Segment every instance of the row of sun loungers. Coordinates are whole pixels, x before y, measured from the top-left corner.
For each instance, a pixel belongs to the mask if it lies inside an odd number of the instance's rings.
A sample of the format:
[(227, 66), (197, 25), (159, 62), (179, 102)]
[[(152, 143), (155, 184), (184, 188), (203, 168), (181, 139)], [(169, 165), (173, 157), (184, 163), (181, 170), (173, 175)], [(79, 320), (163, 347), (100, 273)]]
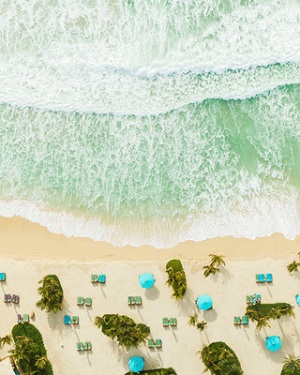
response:
[(29, 314), (22, 314), (24, 315), (18, 314), (17, 317), (18, 319), (18, 323), (29, 323), (30, 319), (29, 318)]
[(268, 283), (272, 283), (273, 281), (273, 275), (270, 273), (266, 274), (256, 274), (256, 282), (259, 283), (263, 283), (267, 282)]
[(164, 318), (163, 317), (162, 322), (163, 327), (173, 326), (173, 327), (177, 326), (177, 319), (175, 318)]
[(14, 295), (9, 294), (5, 294), (4, 297), (4, 303), (10, 303), (19, 304), (20, 298), (18, 295), (12, 294)]
[(247, 315), (246, 317), (245, 315), (241, 317), (237, 316), (234, 317), (234, 325), (248, 325), (249, 321)]
[(142, 303), (142, 297), (138, 296), (128, 296), (128, 305), (141, 305)]
[(67, 325), (72, 325), (70, 324), (78, 325), (79, 323), (79, 317), (77, 316), (73, 316), (65, 315), (64, 318), (64, 324)]
[(77, 345), (77, 351), (88, 351), (92, 350), (92, 346), (91, 342), (78, 342)]
[(91, 277), (91, 283), (106, 283), (106, 276), (105, 274), (95, 275), (97, 274), (92, 274)]
[(88, 307), (92, 306), (92, 298), (88, 297), (85, 298), (80, 296), (81, 297), (77, 297), (77, 304), (78, 306), (82, 306), (84, 305)]
[(162, 341), (161, 339), (153, 340), (154, 339), (149, 339), (148, 342), (148, 348), (162, 348)]

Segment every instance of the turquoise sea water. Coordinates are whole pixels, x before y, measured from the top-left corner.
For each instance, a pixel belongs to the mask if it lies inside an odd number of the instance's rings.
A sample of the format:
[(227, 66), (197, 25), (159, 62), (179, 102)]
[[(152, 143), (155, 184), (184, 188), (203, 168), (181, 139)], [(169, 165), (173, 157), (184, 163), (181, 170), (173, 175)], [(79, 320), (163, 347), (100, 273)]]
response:
[(49, 0), (17, 0), (0, 2), (0, 214), (4, 216), (19, 215), (46, 226), (54, 232), (103, 240), (119, 245), (134, 245), (149, 244), (159, 247), (170, 247), (183, 240), (200, 240), (216, 236), (232, 235), (253, 238), (280, 231), (289, 239), (300, 233), (300, 5), (299, 1), (159, 0), (71, 1)]

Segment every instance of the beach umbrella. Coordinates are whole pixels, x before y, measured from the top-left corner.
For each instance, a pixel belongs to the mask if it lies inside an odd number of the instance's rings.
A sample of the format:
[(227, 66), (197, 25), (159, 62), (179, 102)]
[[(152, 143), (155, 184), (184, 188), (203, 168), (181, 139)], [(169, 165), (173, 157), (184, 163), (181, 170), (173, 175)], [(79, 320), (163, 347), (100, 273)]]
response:
[(139, 283), (142, 288), (144, 288), (148, 289), (154, 286), (155, 280), (153, 275), (149, 273), (144, 273), (140, 275), (139, 276)]
[(298, 294), (295, 296), (297, 305), (300, 306), (300, 295)]
[(135, 373), (140, 371), (143, 370), (144, 366), (144, 360), (143, 358), (138, 356), (133, 356), (135, 357), (131, 357), (128, 362), (128, 366), (130, 371), (135, 372)]
[(278, 336), (270, 336), (266, 338), (266, 346), (268, 350), (273, 352), (277, 351), (281, 348), (282, 344), (281, 338)]
[(205, 294), (201, 294), (203, 295), (197, 297), (196, 301), (196, 305), (197, 305), (199, 309), (206, 310), (208, 310), (212, 308), (212, 299), (209, 295)]

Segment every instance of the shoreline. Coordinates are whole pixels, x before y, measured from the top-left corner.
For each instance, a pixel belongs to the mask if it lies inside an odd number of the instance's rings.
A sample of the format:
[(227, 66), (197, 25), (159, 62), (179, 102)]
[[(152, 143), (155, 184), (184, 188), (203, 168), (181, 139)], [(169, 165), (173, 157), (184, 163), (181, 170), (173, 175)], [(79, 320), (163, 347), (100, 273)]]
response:
[(276, 233), (269, 236), (254, 239), (227, 237), (217, 237), (198, 242), (186, 241), (168, 249), (158, 249), (151, 246), (135, 247), (131, 246), (117, 247), (111, 244), (103, 242), (98, 242), (88, 238), (78, 237), (67, 237), (62, 234), (51, 233), (47, 228), (23, 218), (15, 216), (11, 218), (0, 217), (0, 229), (1, 257), (5, 257), (18, 259), (22, 258), (33, 259), (54, 259), (80, 261), (115, 260), (129, 261), (166, 260), (173, 258), (179, 258), (183, 260), (197, 260), (206, 261), (210, 253), (222, 254), (229, 260), (254, 260), (266, 258), (277, 259), (288, 259), (296, 254), (300, 248), (300, 235), (293, 240), (286, 239), (282, 234)]

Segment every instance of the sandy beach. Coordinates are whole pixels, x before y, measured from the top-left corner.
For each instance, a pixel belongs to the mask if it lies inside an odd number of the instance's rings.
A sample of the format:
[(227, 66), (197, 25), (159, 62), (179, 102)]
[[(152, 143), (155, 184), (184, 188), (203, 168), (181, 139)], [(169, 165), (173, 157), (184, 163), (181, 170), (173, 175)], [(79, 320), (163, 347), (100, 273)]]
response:
[[(295, 301), (295, 294), (299, 293), (299, 273), (289, 274), (285, 266), (294, 259), (300, 248), (300, 238), (291, 241), (278, 234), (255, 240), (224, 238), (216, 238), (198, 243), (186, 242), (171, 249), (159, 250), (147, 246), (139, 248), (128, 247), (116, 248), (108, 244), (81, 238), (70, 238), (50, 233), (47, 229), (20, 218), (0, 218), (0, 244), (1, 272), (7, 272), (7, 281), (1, 285), (3, 293), (20, 294), (20, 305), (0, 303), (0, 336), (6, 335), (17, 321), (17, 315), (35, 311), (35, 319), (31, 321), (41, 331), (55, 375), (82, 374), (97, 375), (100, 368), (108, 375), (125, 374), (128, 370), (127, 363), (130, 356), (139, 354), (145, 358), (145, 368), (173, 367), (178, 375), (195, 375), (203, 372), (204, 367), (197, 352), (205, 345), (214, 341), (224, 341), (236, 352), (245, 374), (279, 374), (282, 367), (282, 358), (291, 352), (298, 356), (300, 351), (299, 328), (300, 313)], [(94, 317), (106, 313), (118, 313), (128, 315), (136, 321), (150, 325), (152, 339), (162, 339), (162, 349), (148, 349), (145, 345), (127, 352), (101, 333), (93, 324)], [(254, 324), (250, 321), (249, 326), (233, 326), (233, 316), (243, 316), (246, 308), (245, 295), (260, 292), (263, 302), (288, 302), (294, 306), (295, 318), (287, 317), (271, 323), (271, 327), (256, 333)], [(51, 273), (57, 274), (64, 289), (64, 310), (55, 315), (40, 311), (36, 306), (38, 281), (44, 276)], [(188, 288), (184, 301), (175, 301), (171, 296), (171, 290), (166, 285), (165, 263), (172, 258), (181, 258), (187, 276)], [(209, 262), (208, 253), (226, 255), (226, 266), (219, 275), (204, 278), (202, 268)], [(213, 311), (199, 312), (195, 305), (195, 298), (202, 293), (209, 293), (213, 300)], [(273, 334), (282, 337), (283, 345), (279, 352), (271, 353), (265, 347), (265, 336)], [(156, 277), (155, 287), (146, 291), (138, 285), (138, 274), (149, 271)], [(197, 311), (200, 318), (208, 322), (207, 327), (202, 333), (187, 324), (189, 317)], [(274, 284), (256, 285), (255, 273), (273, 273)], [(90, 275), (94, 273), (105, 273), (108, 281), (105, 285), (91, 285)], [(78, 353), (76, 347), (77, 341), (91, 341), (94, 349), (90, 352)], [(79, 326), (64, 326), (62, 317), (67, 314), (79, 316)], [(143, 299), (142, 306), (128, 307), (127, 300), (128, 295), (140, 295)], [(92, 297), (93, 301), (92, 307), (77, 307), (76, 302), (77, 296)], [(177, 317), (178, 324), (176, 328), (163, 328), (162, 317)], [(5, 347), (1, 352), (1, 357), (5, 356), (9, 347)]]

